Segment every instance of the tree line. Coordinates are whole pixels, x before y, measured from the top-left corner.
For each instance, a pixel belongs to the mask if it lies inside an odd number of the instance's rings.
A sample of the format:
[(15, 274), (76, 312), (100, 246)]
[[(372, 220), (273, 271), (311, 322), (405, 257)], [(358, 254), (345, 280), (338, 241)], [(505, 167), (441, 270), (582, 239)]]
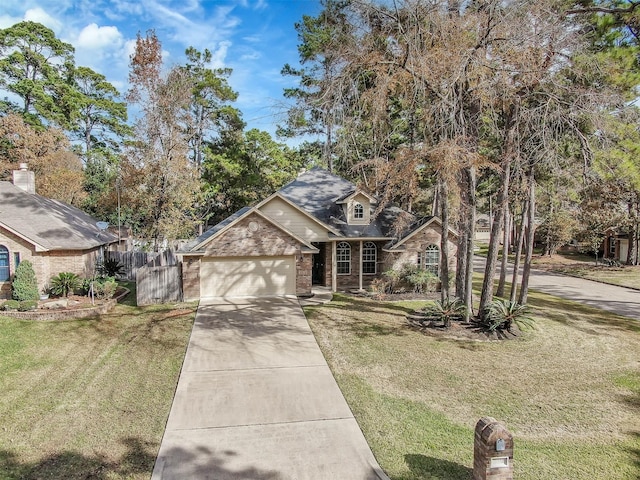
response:
[[(36, 190), (40, 194), (78, 206), (99, 219), (131, 228), (134, 234), (158, 245), (163, 241), (194, 236), (209, 224), (215, 224), (240, 208), (270, 194), (295, 176), (308, 155), (273, 139), (269, 133), (255, 129), (246, 131), (241, 112), (232, 105), (238, 95), (227, 83), (232, 70), (210, 68), (211, 52), (190, 47), (185, 51), (186, 63), (179, 65), (164, 65), (161, 53), (161, 43), (154, 31), (138, 34), (134, 52), (129, 61), (129, 89), (121, 94), (103, 75), (89, 68), (75, 65), (73, 46), (58, 39), (50, 29), (38, 23), (25, 21), (0, 31), (0, 89), (7, 94), (0, 102), (0, 179), (8, 180), (19, 163), (27, 162), (36, 175)], [(129, 109), (139, 112), (135, 119), (128, 119)]]
[[(446, 231), (450, 226), (460, 235), (455, 276), (448, 268), (447, 249), (441, 246), (442, 299), (455, 295), (471, 306), (474, 239), (477, 212), (490, 213), (492, 228), (480, 302), (481, 313), (493, 301), (493, 277), (500, 278), (496, 294), (522, 304), (527, 302), (528, 276), (536, 237), (550, 255), (573, 238), (597, 253), (607, 230), (626, 234), (629, 242), (628, 263), (637, 264), (640, 201), (639, 112), (634, 102), (640, 80), (638, 65), (639, 3), (621, 0), (322, 0), (318, 16), (304, 16), (297, 24), (301, 68), (285, 65), (282, 72), (298, 85), (283, 92), (292, 105), (277, 131), (281, 138), (314, 134), (322, 141), (290, 148), (258, 130), (244, 131), (245, 123), (233, 103), (238, 94), (228, 84), (230, 69), (210, 69), (211, 52), (188, 48), (184, 65), (163, 65), (160, 41), (153, 31), (138, 35), (129, 70), (129, 90), (122, 95), (100, 74), (74, 64), (73, 49), (40, 24), (25, 21), (0, 31), (0, 87), (10, 96), (0, 103), (0, 175), (6, 177), (15, 163), (26, 160), (38, 174), (38, 192), (78, 205), (99, 218), (129, 226), (137, 234), (157, 241), (188, 236), (275, 191), (305, 166), (315, 162), (358, 183), (381, 199), (379, 208), (392, 202), (419, 216), (438, 214)], [(507, 274), (507, 253), (514, 252), (516, 265), (523, 263), (523, 275)], [(141, 112), (134, 121), (127, 120), (128, 105)]]
[[(548, 254), (576, 237), (597, 252), (607, 230), (627, 233), (629, 241), (628, 263), (637, 264), (640, 159), (638, 155), (638, 109), (634, 104), (640, 79), (638, 67), (639, 2), (615, 0), (467, 0), (396, 0), (390, 1), (324, 0), (322, 12), (316, 17), (306, 16), (297, 25), (301, 69), (285, 66), (282, 73), (298, 79), (298, 86), (284, 92), (295, 104), (280, 132), (285, 136), (319, 131), (326, 139), (322, 158), (331, 169), (353, 175), (387, 202), (395, 202), (416, 213), (439, 215), (445, 231), (450, 225), (460, 234), (455, 279), (449, 271), (445, 236), (442, 245), (441, 275), (443, 300), (454, 295), (472, 307), (473, 240), (477, 211), (492, 212), (492, 226), (479, 309), (482, 316), (494, 297), (494, 277), (500, 278), (496, 294), (524, 305), (535, 238), (541, 239)], [(522, 278), (507, 275), (507, 254), (513, 250), (516, 264), (524, 262)]]

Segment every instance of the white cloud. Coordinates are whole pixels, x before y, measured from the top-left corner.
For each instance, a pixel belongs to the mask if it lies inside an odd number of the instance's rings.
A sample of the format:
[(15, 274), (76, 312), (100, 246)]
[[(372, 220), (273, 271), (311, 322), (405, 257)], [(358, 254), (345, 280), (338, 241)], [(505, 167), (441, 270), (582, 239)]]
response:
[(215, 50), (212, 53), (211, 67), (215, 69), (218, 68), (224, 68), (226, 64), (226, 59), (229, 47), (233, 44), (229, 41), (223, 41), (219, 43), (219, 47)]
[(77, 47), (80, 49), (101, 49), (117, 47), (118, 49), (123, 43), (123, 38), (117, 27), (113, 26), (105, 26), (101, 27), (94, 23), (91, 23), (82, 29), (77, 40)]
[(26, 21), (31, 21), (39, 23), (49, 28), (55, 32), (59, 33), (62, 27), (62, 23), (50, 15), (41, 8), (37, 7), (38, 8), (29, 9), (25, 12), (24, 19)]
[(0, 28), (4, 29), (9, 27), (23, 20), (21, 17), (15, 17), (7, 15), (0, 15)]

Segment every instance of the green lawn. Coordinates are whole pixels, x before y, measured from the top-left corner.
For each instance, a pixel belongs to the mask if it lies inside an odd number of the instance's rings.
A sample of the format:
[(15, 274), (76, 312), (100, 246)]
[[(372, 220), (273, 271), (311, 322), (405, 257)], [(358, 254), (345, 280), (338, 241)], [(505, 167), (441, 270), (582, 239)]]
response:
[(0, 479), (149, 479), (172, 401), (195, 312), (195, 304), (166, 305), (138, 308), (125, 301), (110, 313), (94, 319), (53, 322), (32, 322), (0, 316), (0, 419)]
[(342, 390), (383, 469), (395, 480), (426, 479), (469, 480), (473, 458), (473, 435), (476, 421), (487, 415), (504, 422), (515, 436), (515, 474), (518, 479), (591, 480), (604, 477), (609, 480), (638, 479), (640, 474), (640, 324), (550, 296), (531, 293), (530, 304), (535, 307), (537, 328), (517, 340), (498, 342), (460, 341), (426, 336), (405, 326), (405, 312), (420, 305), (415, 303), (381, 303), (337, 295), (329, 305), (307, 309), (309, 321)]

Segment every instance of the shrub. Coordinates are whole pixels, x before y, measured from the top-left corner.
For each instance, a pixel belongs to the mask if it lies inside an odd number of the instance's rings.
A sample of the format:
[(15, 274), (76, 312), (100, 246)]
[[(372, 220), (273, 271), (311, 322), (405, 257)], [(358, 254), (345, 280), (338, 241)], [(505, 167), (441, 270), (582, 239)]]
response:
[[(405, 263), (397, 269), (392, 269), (384, 272), (382, 277), (385, 281), (384, 286), (386, 292), (391, 293), (402, 291), (410, 289), (417, 293), (431, 292), (436, 290), (439, 281), (438, 277), (429, 271), (410, 263)], [(383, 285), (377, 285), (378, 289)]]
[(37, 301), (33, 300), (26, 300), (19, 302), (18, 311), (25, 311), (34, 310), (37, 306)]
[(20, 302), (16, 300), (8, 300), (2, 303), (2, 310), (6, 310), (7, 311), (12, 310), (16, 310), (19, 308)]
[(51, 292), (55, 295), (66, 297), (76, 289), (80, 288), (82, 284), (80, 278), (76, 274), (69, 272), (61, 272), (56, 276), (52, 277), (50, 283), (51, 287), (50, 288)]
[(436, 290), (437, 286), (439, 280), (437, 276), (428, 270), (418, 268), (408, 275), (407, 278), (408, 283), (412, 285), (416, 293), (433, 292)]
[(39, 291), (37, 281), (33, 267), (30, 261), (25, 260), (20, 263), (16, 269), (12, 284), (12, 298), (18, 301), (32, 300), (37, 301), (39, 298)]
[(94, 294), (96, 298), (101, 299), (108, 299), (113, 297), (116, 291), (117, 287), (117, 283), (113, 277), (104, 279), (94, 280), (93, 284)]
[(376, 278), (371, 282), (370, 289), (376, 299), (382, 300), (389, 291), (390, 287), (388, 280), (381, 278)]
[(113, 258), (108, 258), (103, 261), (102, 267), (104, 274), (108, 277), (116, 277), (121, 276), (124, 272), (124, 265), (120, 263), (117, 259)]
[(498, 329), (505, 330), (511, 329), (513, 323), (517, 324), (521, 329), (534, 328), (534, 319), (529, 316), (530, 310), (528, 306), (502, 299), (494, 299), (489, 307), (485, 322), (490, 332)]
[(434, 302), (425, 308), (425, 312), (429, 315), (434, 317), (442, 321), (445, 327), (450, 327), (452, 320), (463, 320), (467, 310), (465, 304), (458, 298), (448, 298), (444, 300), (439, 300)]

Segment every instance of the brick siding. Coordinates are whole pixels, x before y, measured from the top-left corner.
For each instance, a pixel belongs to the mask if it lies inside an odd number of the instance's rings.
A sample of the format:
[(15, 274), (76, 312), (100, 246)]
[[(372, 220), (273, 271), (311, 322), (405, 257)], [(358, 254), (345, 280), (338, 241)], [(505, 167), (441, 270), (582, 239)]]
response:
[[(63, 272), (71, 272), (85, 278), (92, 275), (96, 259), (100, 252), (100, 246), (92, 250), (78, 251), (68, 251), (36, 252), (34, 247), (26, 241), (6, 230), (0, 228), (0, 244), (6, 247), (9, 251), (10, 272), (12, 276), (15, 272), (14, 253), (20, 253), (20, 261), (28, 260), (33, 264), (40, 291), (49, 283), (51, 277)], [(11, 281), (0, 282), (0, 298), (11, 298)]]

